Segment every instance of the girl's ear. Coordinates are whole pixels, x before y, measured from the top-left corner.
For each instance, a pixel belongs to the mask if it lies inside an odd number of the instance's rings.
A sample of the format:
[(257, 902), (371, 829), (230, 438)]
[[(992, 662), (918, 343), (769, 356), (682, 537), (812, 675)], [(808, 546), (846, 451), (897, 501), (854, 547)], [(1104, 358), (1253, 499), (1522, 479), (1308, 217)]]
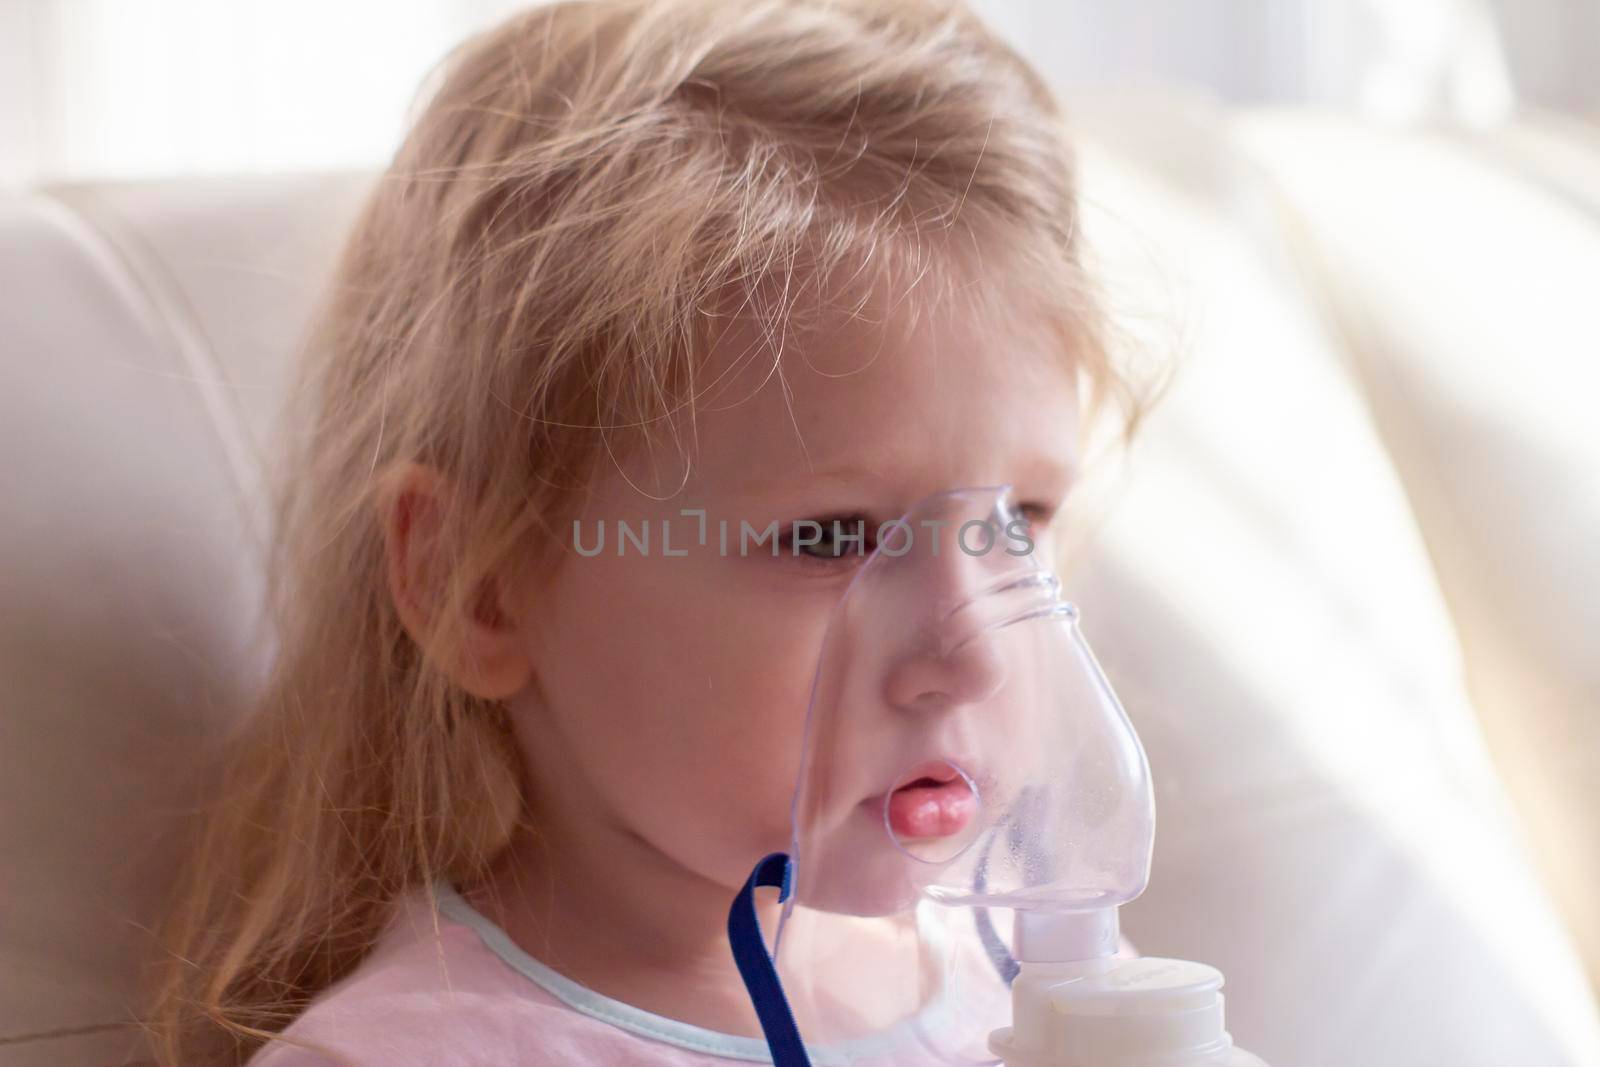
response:
[[(445, 510), (451, 497), (446, 476), (420, 463), (406, 463), (390, 471), (376, 501), (385, 538), (388, 586), (403, 626), (430, 660), (469, 693), (486, 700), (503, 700), (524, 688), (532, 678), (533, 664), (518, 615), (521, 605), (513, 602), (514, 585), (500, 577), (485, 579), (477, 591), (472, 612), (455, 627), (440, 628), (448, 561), (439, 537)], [(436, 632), (459, 634), (449, 647), (429, 647)]]

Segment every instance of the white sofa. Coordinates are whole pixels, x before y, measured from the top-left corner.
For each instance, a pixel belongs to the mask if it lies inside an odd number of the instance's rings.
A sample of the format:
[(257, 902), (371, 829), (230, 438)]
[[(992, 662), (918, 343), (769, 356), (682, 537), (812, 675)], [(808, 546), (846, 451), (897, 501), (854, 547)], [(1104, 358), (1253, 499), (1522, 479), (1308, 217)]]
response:
[[(1600, 357), (1600, 133), (1536, 118), (1482, 134), (1400, 133), (1315, 114), (1224, 112), (1201, 101), (1100, 105), (1083, 113), (1086, 227), (1131, 345), (1179, 360), (1173, 388), (1126, 463), (1104, 470), (1080, 503), (1089, 535), (1068, 562), (1087, 631), (1142, 732), (1157, 778), (1160, 815), (1153, 883), (1124, 921), (1142, 952), (1212, 961), (1228, 975), (1228, 1020), (1237, 1040), (1278, 1067), (1590, 1067), (1600, 1066), (1600, 893), (1600, 421), (1592, 416)], [(149, 923), (173, 860), (167, 832), (197, 796), (192, 767), (245, 701), (273, 650), (258, 626), (263, 538), (258, 483), (288, 356), (370, 174), (329, 174), (52, 186), (0, 199), (0, 898), (0, 1067), (105, 1067), (142, 1059), (131, 997)]]

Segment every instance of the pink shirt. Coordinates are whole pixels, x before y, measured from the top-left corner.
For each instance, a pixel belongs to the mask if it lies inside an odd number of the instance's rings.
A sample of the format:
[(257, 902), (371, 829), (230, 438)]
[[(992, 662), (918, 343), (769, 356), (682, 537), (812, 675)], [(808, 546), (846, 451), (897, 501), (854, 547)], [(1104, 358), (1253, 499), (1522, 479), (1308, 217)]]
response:
[[(654, 1067), (729, 1067), (730, 1062), (772, 1062), (763, 1039), (724, 1034), (650, 1013), (579, 986), (522, 951), (497, 927), (448, 886), (439, 886), (437, 912), (420, 892), (400, 902), (394, 922), (356, 970), (319, 996), (305, 1012), (250, 1060), (249, 1067), (424, 1067), (545, 1067), (549, 1065), (650, 1065)], [(810, 1049), (814, 1066), (926, 1063), (954, 1002), (971, 1011), (975, 997), (946, 988), (917, 1016), (873, 1041)], [(1009, 1004), (991, 995), (983, 1009), (997, 1013), (996, 1026), (1009, 1023)], [(312, 1051), (289, 1041), (316, 1044), (326, 1051)]]

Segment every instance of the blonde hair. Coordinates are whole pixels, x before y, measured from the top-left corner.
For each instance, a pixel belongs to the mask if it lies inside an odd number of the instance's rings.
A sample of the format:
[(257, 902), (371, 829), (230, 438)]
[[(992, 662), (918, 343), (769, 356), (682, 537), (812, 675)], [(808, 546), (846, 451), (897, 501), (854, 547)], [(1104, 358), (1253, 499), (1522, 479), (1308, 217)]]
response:
[[(1130, 436), (1141, 409), (1137, 389), (1114, 369), (1079, 258), (1073, 160), (1054, 98), (1035, 72), (961, 5), (941, 0), (582, 0), (532, 8), (458, 45), (355, 224), (299, 365), (273, 496), (275, 536), (267, 580), (278, 656), (258, 706), (230, 742), (216, 802), (203, 824), (166, 927), (149, 1028), (162, 1063), (240, 1062), (364, 957), (403, 891), (482, 870), (523, 818), (517, 757), (501, 707), (454, 686), (422, 649), (450, 646), (491, 576), (513, 566), (548, 566), (567, 510), (614, 431), (643, 435), (693, 399), (708, 314), (732, 301), (776, 337), (839, 275), (909, 278), (923, 303), (974, 297), (1009, 306), (1024, 300), (1047, 313), (1090, 389), (1089, 411), (1121, 410)], [(449, 475), (440, 541), (453, 553), (434, 632), (409, 634), (387, 590), (383, 512), (388, 472), (414, 460)], [(940, 266), (976, 255), (1004, 279), (976, 292)]]

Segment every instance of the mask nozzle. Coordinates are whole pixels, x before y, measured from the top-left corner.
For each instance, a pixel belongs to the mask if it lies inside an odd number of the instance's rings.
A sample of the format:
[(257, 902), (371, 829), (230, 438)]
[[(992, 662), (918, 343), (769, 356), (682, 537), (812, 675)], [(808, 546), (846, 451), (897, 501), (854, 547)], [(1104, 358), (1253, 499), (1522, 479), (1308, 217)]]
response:
[(1106, 958), (1116, 955), (1120, 942), (1118, 907), (1109, 906), (1087, 910), (1067, 911), (1029, 908), (1016, 910), (1015, 916), (1013, 956), (1018, 962), (1063, 963)]

